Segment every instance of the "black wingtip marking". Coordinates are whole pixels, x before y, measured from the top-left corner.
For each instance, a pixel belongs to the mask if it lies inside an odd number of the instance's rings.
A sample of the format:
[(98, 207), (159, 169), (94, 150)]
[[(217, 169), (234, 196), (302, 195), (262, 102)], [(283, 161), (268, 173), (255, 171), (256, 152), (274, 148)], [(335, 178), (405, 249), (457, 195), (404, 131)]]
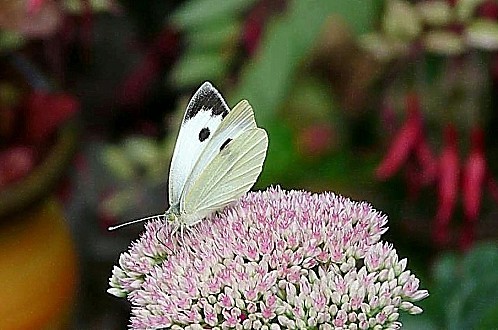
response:
[(201, 129), (199, 133), (199, 141), (202, 142), (206, 140), (210, 135), (210, 131), (208, 127), (205, 127)]
[(233, 139), (229, 138), (228, 139), (224, 141), (220, 148), (220, 151), (224, 149), (232, 140)]
[(188, 105), (185, 115), (184, 121), (187, 121), (197, 115), (201, 111), (210, 111), (212, 116), (217, 116), (221, 115), (223, 119), (228, 113), (229, 109), (226, 103), (219, 92), (208, 82), (205, 82), (196, 92), (193, 96)]

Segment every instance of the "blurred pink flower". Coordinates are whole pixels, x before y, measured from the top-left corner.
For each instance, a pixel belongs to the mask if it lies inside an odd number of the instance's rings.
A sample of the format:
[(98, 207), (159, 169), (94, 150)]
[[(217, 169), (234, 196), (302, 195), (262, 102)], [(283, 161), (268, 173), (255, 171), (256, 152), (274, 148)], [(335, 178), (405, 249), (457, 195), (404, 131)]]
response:
[(336, 148), (337, 140), (336, 131), (329, 125), (325, 123), (317, 124), (311, 125), (305, 128), (299, 133), (297, 142), (299, 151), (303, 156), (314, 157), (319, 157), (325, 155), (332, 149)]
[(0, 29), (15, 31), (29, 38), (43, 38), (51, 35), (55, 33), (61, 22), (62, 15), (62, 11), (59, 4), (53, 0), (40, 1), (30, 0), (5, 0), (0, 2)]
[(238, 328), (253, 329), (264, 328), (269, 329), (318, 327), (328, 329), (343, 327), (363, 329), (379, 327), (389, 329), (399, 328), (401, 324), (398, 320), (400, 312), (421, 313), (422, 309), (412, 303), (428, 297), (428, 291), (419, 289), (419, 280), (406, 268), (407, 259), (400, 260), (392, 245), (379, 240), (386, 229), (387, 217), (374, 209), (366, 202), (358, 203), (332, 193), (313, 194), (303, 191), (286, 191), (277, 187), (261, 192), (250, 192), (233, 205), (197, 225), (181, 239), (168, 240), (170, 227), (159, 220), (148, 223), (142, 237), (120, 256), (119, 265), (114, 267), (108, 292), (119, 297), (126, 297), (133, 305), (130, 326), (139, 329), (167, 327), (173, 329)]
[(18, 181), (27, 175), (35, 165), (36, 154), (36, 150), (33, 148), (21, 145), (12, 146), (4, 150), (0, 150), (0, 190), (9, 184)]
[(410, 93), (406, 95), (406, 104), (405, 108), (407, 113), (406, 121), (393, 138), (389, 149), (381, 162), (378, 166), (375, 172), (376, 177), (380, 180), (385, 180), (393, 176), (402, 166), (406, 164), (411, 154), (417, 147), (421, 139), (423, 131), (422, 116), (420, 109), (420, 104), (418, 95), (415, 93)]

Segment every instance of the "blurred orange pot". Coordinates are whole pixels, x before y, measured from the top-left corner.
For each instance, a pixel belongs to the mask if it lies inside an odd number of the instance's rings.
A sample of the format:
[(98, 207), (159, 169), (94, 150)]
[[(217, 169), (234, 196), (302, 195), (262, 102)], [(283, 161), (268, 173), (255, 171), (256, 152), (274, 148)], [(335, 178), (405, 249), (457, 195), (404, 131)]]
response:
[(0, 231), (0, 329), (8, 330), (13, 329), (67, 329), (76, 292), (77, 280), (77, 265), (75, 252), (67, 226), (60, 205), (51, 199), (8, 222), (1, 223)]

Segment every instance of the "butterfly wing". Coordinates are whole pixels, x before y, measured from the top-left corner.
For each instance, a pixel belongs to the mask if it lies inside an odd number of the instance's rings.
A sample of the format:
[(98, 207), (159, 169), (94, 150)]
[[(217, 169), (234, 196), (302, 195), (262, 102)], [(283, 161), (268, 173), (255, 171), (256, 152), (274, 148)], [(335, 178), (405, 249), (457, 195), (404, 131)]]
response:
[(221, 95), (209, 82), (205, 82), (195, 93), (189, 102), (180, 128), (172, 158), (169, 176), (169, 201), (170, 205), (178, 205), (185, 185), (190, 176), (192, 171), (200, 156), (208, 145), (214, 134), (222, 122), (224, 117), (227, 116), (230, 110)]
[[(204, 171), (206, 166), (211, 162), (224, 146), (244, 132), (257, 127), (254, 117), (253, 109), (245, 99), (236, 105), (223, 120), (209, 142), (204, 149), (198, 159), (184, 185), (184, 191), (181, 195), (180, 200), (182, 200), (194, 184), (200, 174)], [(183, 205), (181, 201), (179, 205)]]
[(181, 208), (186, 216), (184, 221), (186, 225), (191, 225), (199, 221), (204, 217), (236, 200), (249, 190), (253, 186), (262, 170), (268, 145), (268, 138), (265, 130), (258, 128), (251, 128), (241, 133), (220, 150), (212, 160), (204, 169), (187, 192), (182, 200)]

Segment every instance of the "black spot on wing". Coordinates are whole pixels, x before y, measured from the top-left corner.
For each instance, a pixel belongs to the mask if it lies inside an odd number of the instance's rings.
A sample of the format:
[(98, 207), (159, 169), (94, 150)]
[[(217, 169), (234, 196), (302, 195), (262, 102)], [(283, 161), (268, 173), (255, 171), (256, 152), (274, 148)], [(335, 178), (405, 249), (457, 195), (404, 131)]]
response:
[(221, 115), (223, 119), (228, 113), (229, 109), (221, 95), (210, 83), (206, 82), (198, 89), (190, 101), (187, 108), (184, 121), (187, 121), (194, 117), (201, 111), (210, 111), (212, 116), (217, 116)]
[(229, 143), (229, 142), (233, 140), (229, 138), (228, 139), (224, 141), (220, 148), (220, 151), (224, 149)]
[(202, 142), (206, 140), (210, 135), (210, 131), (208, 127), (205, 127), (204, 129), (203, 127), (199, 133), (199, 141)]

